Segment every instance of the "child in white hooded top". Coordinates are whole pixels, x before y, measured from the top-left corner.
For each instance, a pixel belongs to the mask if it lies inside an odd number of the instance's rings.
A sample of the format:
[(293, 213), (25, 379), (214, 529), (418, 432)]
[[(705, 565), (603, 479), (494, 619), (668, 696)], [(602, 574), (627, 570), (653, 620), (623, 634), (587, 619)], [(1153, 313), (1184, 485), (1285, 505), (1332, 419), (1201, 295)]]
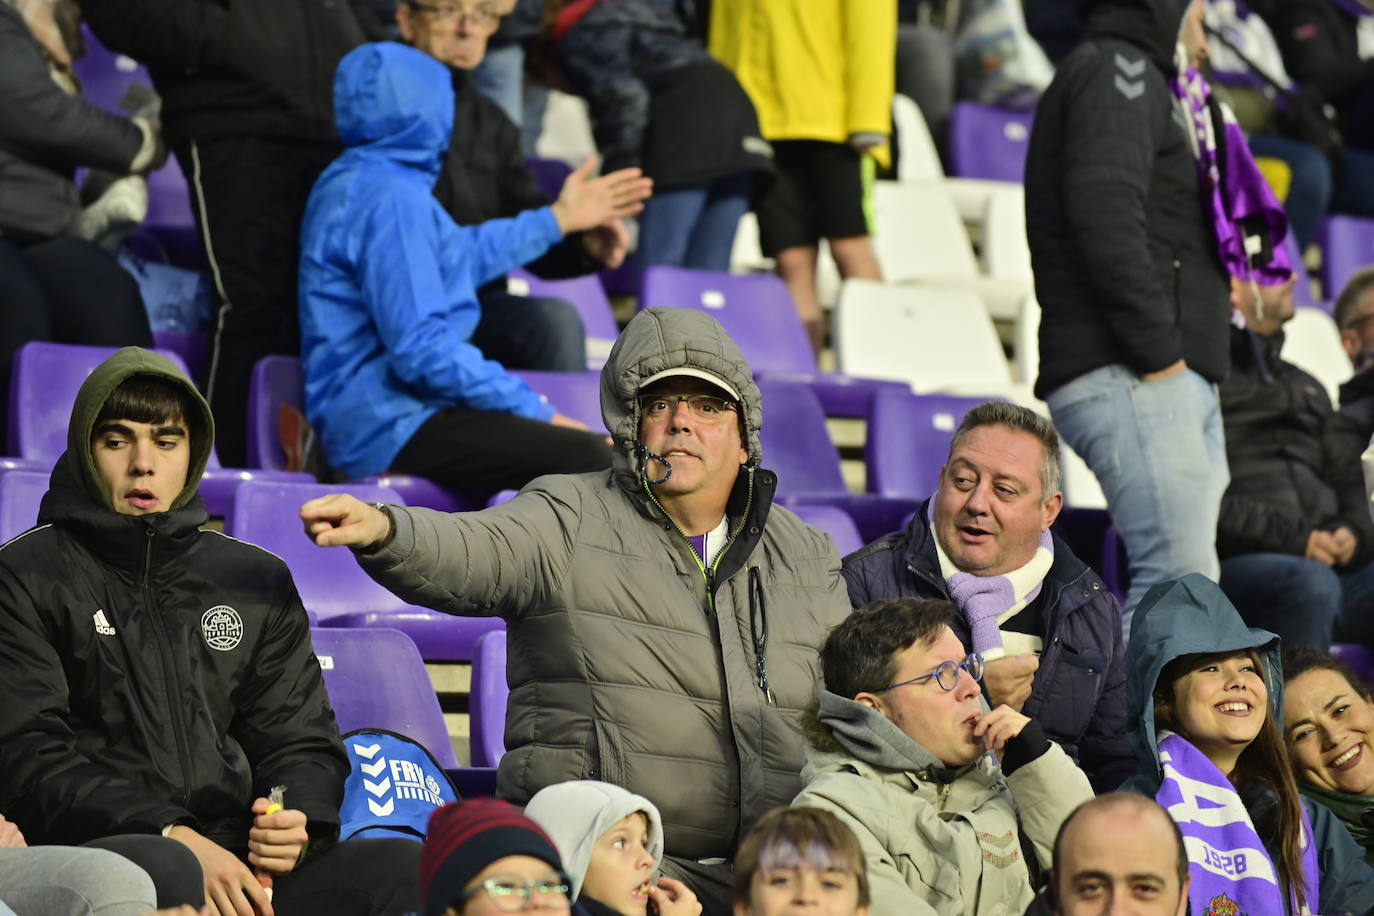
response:
[(692, 890), (680, 881), (664, 876), (653, 879), (663, 854), (663, 835), (659, 811), (649, 800), (612, 784), (584, 779), (556, 784), (538, 791), (527, 804), (524, 814), (548, 832), (558, 849), (571, 882), (572, 899), (594, 916), (649, 916), (650, 903), (658, 916), (699, 916), (703, 908)]

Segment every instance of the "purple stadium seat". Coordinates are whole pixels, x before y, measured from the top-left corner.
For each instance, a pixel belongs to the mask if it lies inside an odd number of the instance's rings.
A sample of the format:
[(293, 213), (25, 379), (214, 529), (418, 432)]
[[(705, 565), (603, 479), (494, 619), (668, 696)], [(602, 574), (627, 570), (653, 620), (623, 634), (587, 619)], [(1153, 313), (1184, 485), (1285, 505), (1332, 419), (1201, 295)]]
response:
[(1374, 650), (1367, 646), (1358, 644), (1333, 644), (1331, 648), (1331, 654), (1346, 664), (1368, 685), (1374, 685)]
[(504, 732), (509, 689), (506, 674), (507, 635), (504, 630), (497, 630), (482, 635), (478, 641), (476, 657), (473, 662), (469, 703), (471, 759), (474, 766), (496, 766), (505, 752)]
[(422, 744), (445, 770), (459, 766), (438, 700), (416, 645), (402, 631), (384, 628), (315, 628), (310, 634), (341, 733), (361, 728), (382, 729), (404, 735)]
[(1374, 264), (1374, 219), (1340, 215), (1330, 215), (1323, 223), (1319, 239), (1323, 252), (1322, 272), (1321, 277), (1324, 297), (1334, 302), (1347, 282), (1356, 271)]
[[(304, 418), (304, 396), (299, 360), (294, 357), (276, 355), (264, 357), (254, 366), (249, 389), (249, 423), (247, 433), (248, 460), (259, 468), (283, 470), (287, 463), (278, 432), (278, 420), (283, 404), (298, 409)], [(478, 508), (426, 478), (402, 474), (381, 474), (362, 478), (355, 483), (385, 488), (387, 492), (384, 501), (451, 512)]]
[(875, 395), (868, 423), (865, 450), (868, 491), (886, 496), (924, 499), (934, 493), (938, 486), (939, 471), (944, 464), (956, 429), (969, 409), (987, 400), (986, 398), (945, 395), (917, 395), (911, 392), (881, 391)]
[(555, 280), (541, 279), (522, 269), (509, 272), (506, 290), (513, 295), (547, 297), (561, 299), (573, 305), (582, 319), (585, 332), (588, 368), (599, 368), (604, 364), (619, 333), (618, 327), (606, 291), (598, 274)]
[(1332, 295), (1329, 291), (1325, 291), (1326, 301), (1317, 301), (1312, 294), (1309, 276), (1303, 261), (1301, 251), (1291, 231), (1285, 239), (1289, 259), (1297, 278), (1293, 291), (1295, 306), (1321, 309), (1329, 314), (1333, 308), (1330, 301)]
[[(26, 344), (16, 353), (11, 376), (9, 431), (10, 447), (19, 457), (51, 466), (65, 450), (70, 413), (80, 386), (94, 369), (117, 349), (34, 341)], [(218, 516), (226, 514), (234, 489), (243, 481), (261, 479), (311, 481), (308, 475), (287, 472), (223, 468), (213, 448), (201, 482), (200, 492), (211, 514)], [(185, 370), (185, 364), (176, 352), (157, 350), (164, 356)]]
[(605, 428), (600, 405), (600, 373), (592, 371), (581, 373), (544, 372), (528, 370), (515, 370), (514, 374), (525, 380), (535, 392), (542, 395), (562, 413), (571, 418), (586, 423), (589, 429), (595, 432), (604, 432)]
[(192, 379), (201, 377), (210, 343), (210, 335), (204, 332), (190, 331), (155, 331), (153, 335), (155, 344), (159, 350), (175, 352), (181, 359)]
[(722, 324), (743, 352), (757, 378), (806, 382), (814, 388), (828, 416), (866, 418), (873, 393), (884, 388), (910, 389), (903, 383), (858, 378), (820, 372), (808, 339), (784, 282), (772, 274), (740, 275), (666, 267), (653, 267), (645, 272), (640, 292), (639, 309), (660, 306), (694, 308), (708, 312)]
[(315, 613), (323, 627), (391, 627), (403, 631), (419, 646), (424, 659), (440, 661), (471, 660), (480, 634), (504, 626), (502, 619), (459, 617), (409, 605), (374, 581), (361, 569), (348, 549), (320, 549), (304, 535), (297, 512), (302, 502), (330, 493), (348, 492), (367, 502), (380, 501), (399, 503), (395, 494), (380, 486), (356, 484), (330, 485), (254, 481), (239, 487), (225, 521), (225, 533), (262, 547), (282, 558), (292, 573), (304, 605)]
[(841, 508), (851, 516), (865, 542), (897, 528), (899, 519), (917, 509), (917, 500), (884, 497), (872, 494), (852, 494), (848, 492), (841, 472), (838, 453), (830, 437), (817, 395), (808, 385), (799, 382), (759, 381), (759, 387), (763, 395), (766, 419), (761, 432), (764, 468), (778, 474), (777, 499), (783, 505), (826, 505)]
[(7, 470), (0, 473), (0, 543), (5, 542), (35, 525), (41, 500), (49, 485), (49, 474), (45, 472), (14, 470)]
[(1034, 115), (1033, 111), (1019, 111), (995, 108), (964, 101), (956, 104), (951, 114), (948, 130), (949, 163), (951, 176), (1023, 183), (1029, 136)]
[(528, 157), (525, 162), (534, 175), (540, 191), (552, 200), (556, 200), (560, 194), (563, 184), (574, 169), (563, 160), (534, 157)]
[(792, 504), (788, 507), (804, 522), (831, 536), (841, 557), (848, 555), (864, 546), (864, 541), (851, 517), (842, 509), (834, 506), (820, 505)]

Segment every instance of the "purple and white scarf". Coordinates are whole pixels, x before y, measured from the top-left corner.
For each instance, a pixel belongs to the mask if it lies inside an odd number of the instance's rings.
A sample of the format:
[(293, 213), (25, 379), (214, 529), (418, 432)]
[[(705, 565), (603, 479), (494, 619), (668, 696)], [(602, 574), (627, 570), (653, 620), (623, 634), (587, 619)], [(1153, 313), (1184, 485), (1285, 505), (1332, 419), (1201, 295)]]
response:
[(1190, 141), (1197, 161), (1202, 189), (1215, 230), (1220, 258), (1230, 274), (1268, 287), (1285, 283), (1293, 271), (1284, 243), (1289, 226), (1286, 213), (1256, 165), (1242, 130), (1225, 106), (1218, 106), (1222, 113), (1224, 163), (1220, 155), (1212, 109), (1210, 85), (1196, 69), (1189, 68), (1169, 82), (1190, 122)]
[[(1252, 916), (1286, 916), (1287, 912), (1276, 867), (1262, 844), (1245, 806), (1229, 780), (1203, 753), (1178, 734), (1164, 731), (1158, 742), (1159, 759), (1164, 775), (1155, 799), (1167, 810), (1184, 837), (1192, 880), (1189, 894), (1193, 913), (1236, 912)], [(1319, 873), (1310, 822), (1303, 810), (1303, 869), (1307, 900), (1300, 913), (1318, 912)]]
[(979, 576), (959, 570), (944, 552), (934, 531), (933, 518), (935, 502), (932, 498), (928, 513), (940, 568), (951, 598), (969, 624), (972, 644), (971, 651), (982, 654), (986, 660), (1003, 655), (1003, 639), (999, 624), (1011, 618), (1037, 597), (1054, 559), (1053, 536), (1049, 530), (1042, 532), (1039, 544), (1030, 560), (1021, 567), (1002, 575)]

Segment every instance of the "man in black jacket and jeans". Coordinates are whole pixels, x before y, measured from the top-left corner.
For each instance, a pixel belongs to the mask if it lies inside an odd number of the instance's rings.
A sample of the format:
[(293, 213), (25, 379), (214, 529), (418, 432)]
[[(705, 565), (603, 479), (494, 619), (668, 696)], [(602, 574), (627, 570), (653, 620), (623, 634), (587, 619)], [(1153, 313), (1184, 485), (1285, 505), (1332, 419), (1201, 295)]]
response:
[[(417, 907), (418, 845), (404, 838), (336, 843), (343, 784), (349, 768), (312, 646), (306, 615), (285, 564), (268, 552), (201, 527), (208, 517), (197, 487), (213, 444), (214, 424), (206, 401), (170, 362), (143, 349), (124, 348), (97, 368), (81, 388), (70, 420), (67, 452), (58, 460), (36, 527), (5, 545), (0, 556), (0, 807), (33, 843), (78, 844), (113, 834), (162, 834), (185, 844), (199, 861), (211, 914), (228, 916), (319, 913), (398, 916)], [(268, 814), (269, 791), (283, 785), (285, 810)]]
[(1334, 641), (1370, 643), (1374, 641), (1374, 534), (1358, 458), (1365, 445), (1343, 439), (1326, 390), (1311, 374), (1280, 358), (1283, 325), (1294, 313), (1290, 284), (1280, 287), (1259, 287), (1263, 307), (1252, 290), (1239, 285), (1233, 298), (1248, 327), (1232, 329), (1232, 372), (1220, 389), (1231, 481), (1223, 499), (1217, 536), (1222, 588), (1249, 625), (1268, 629), (1282, 637), (1284, 647), (1304, 645), (1324, 650)]
[(1062, 63), (1038, 107), (1026, 166), (1027, 230), (1042, 316), (1037, 394), (1048, 402), (1058, 432), (1096, 473), (1130, 558), (1131, 583), (1122, 618), (1128, 632), (1132, 610), (1151, 584), (1191, 572), (1218, 576), (1214, 536), (1220, 499), (1228, 478), (1215, 386), (1228, 372), (1228, 278), (1218, 257), (1183, 114), (1167, 81), (1189, 0), (1082, 0), (1087, 38)]

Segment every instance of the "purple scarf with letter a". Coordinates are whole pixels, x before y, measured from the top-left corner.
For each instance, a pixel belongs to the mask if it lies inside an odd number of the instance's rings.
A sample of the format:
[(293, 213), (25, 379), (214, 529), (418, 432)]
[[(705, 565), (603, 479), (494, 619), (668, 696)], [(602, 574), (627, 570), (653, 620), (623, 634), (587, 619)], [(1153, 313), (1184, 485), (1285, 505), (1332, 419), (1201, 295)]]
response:
[(1222, 106), (1216, 106), (1221, 115), (1223, 137), (1219, 144), (1209, 84), (1197, 70), (1190, 68), (1169, 82), (1189, 118), (1202, 189), (1214, 227), (1221, 261), (1230, 274), (1267, 286), (1283, 284), (1292, 272), (1284, 241), (1289, 227), (1286, 212), (1257, 167), (1241, 128)]
[[(1176, 733), (1162, 732), (1157, 748), (1164, 777), (1155, 799), (1167, 810), (1184, 837), (1191, 873), (1190, 899), (1193, 914), (1228, 913), (1249, 916), (1286, 916), (1287, 912), (1275, 863), (1270, 859), (1234, 786), (1204, 754)], [(1310, 822), (1303, 809), (1303, 875), (1306, 887), (1306, 906), (1292, 911), (1303, 913), (1321, 912), (1318, 906), (1319, 873)]]

